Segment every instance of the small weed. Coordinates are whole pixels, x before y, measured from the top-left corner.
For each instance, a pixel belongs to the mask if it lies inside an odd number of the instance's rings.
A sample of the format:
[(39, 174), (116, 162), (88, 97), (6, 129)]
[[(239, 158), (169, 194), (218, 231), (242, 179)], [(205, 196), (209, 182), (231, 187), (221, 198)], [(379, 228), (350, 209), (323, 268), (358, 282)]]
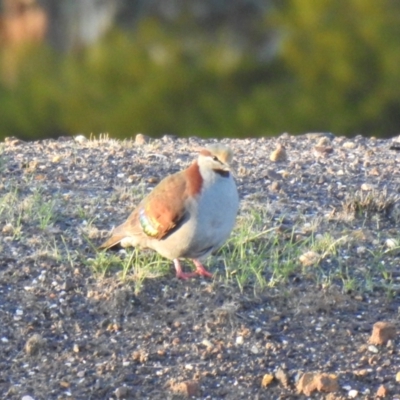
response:
[[(321, 235), (321, 219), (310, 220), (302, 216), (298, 216), (294, 225), (284, 223), (285, 218), (273, 219), (273, 214), (261, 208), (249, 208), (243, 211), (230, 238), (215, 258), (210, 261), (216, 266), (223, 266), (222, 273), (218, 278), (235, 285), (242, 291), (249, 286), (258, 292), (270, 287), (278, 286), (283, 288), (292, 281), (310, 280), (317, 285), (327, 286), (340, 283), (344, 291), (366, 290), (371, 291), (378, 287), (390, 292), (394, 284), (392, 259), (399, 253), (398, 239), (394, 237), (390, 248), (384, 246), (385, 238), (375, 235), (377, 246), (365, 246), (364, 256), (357, 258), (357, 265), (351, 265), (356, 249), (366, 238), (365, 234), (355, 235), (347, 229), (343, 235), (326, 230)], [(164, 276), (173, 270), (172, 263), (151, 251), (133, 250), (126, 253), (97, 252), (95, 246), (91, 245), (94, 257), (87, 260), (69, 248), (69, 240), (67, 232), (61, 239), (63, 244), (47, 245), (47, 253), (58, 262), (66, 263), (71, 266), (76, 265), (76, 259), (89, 266), (95, 275), (101, 279), (113, 273), (119, 281), (131, 284), (137, 294), (146, 280)], [(15, 187), (10, 187), (7, 192), (0, 197), (0, 220), (4, 234), (18, 240), (24, 235), (25, 224), (34, 224), (39, 230), (45, 230), (58, 219), (57, 210), (62, 208), (62, 196), (49, 197), (44, 188), (38, 187), (32, 191), (22, 193)], [(356, 200), (351, 203), (348, 198), (346, 208), (355, 213), (386, 213), (395, 203), (395, 198), (384, 193), (378, 199), (371, 194), (359, 192)], [(98, 202), (76, 204), (74, 217), (79, 220), (89, 221), (89, 225), (94, 221)], [(138, 184), (135, 189), (123, 187), (116, 191), (119, 199), (129, 202), (143, 196), (146, 191), (146, 184)], [(315, 265), (303, 266), (298, 257), (308, 252), (317, 254), (319, 260)], [(87, 234), (81, 230), (81, 236)]]
[[(14, 214), (13, 212), (15, 209), (15, 205), (18, 204), (18, 191), (16, 187), (11, 187), (8, 192), (0, 198), (0, 216), (7, 220), (8, 219)], [(11, 224), (11, 221), (7, 221), (10, 222)]]
[(364, 215), (368, 217), (376, 213), (387, 215), (389, 215), (395, 205), (399, 200), (399, 196), (391, 193), (389, 194), (386, 188), (379, 191), (378, 190), (366, 191), (359, 190), (352, 194), (347, 195), (342, 204), (344, 211), (353, 215), (356, 216)]
[(80, 205), (79, 204), (76, 208), (76, 212), (80, 220), (86, 220), (87, 216), (87, 212), (85, 208)]
[(4, 153), (4, 147), (1, 143), (0, 146), (0, 174), (4, 172), (5, 171), (5, 167), (6, 163)]
[(39, 223), (39, 226), (41, 230), (43, 230), (47, 228), (55, 219), (55, 215), (54, 211), (55, 201), (51, 201), (48, 203), (44, 203), (40, 204), (36, 210), (36, 218)]
[(143, 285), (143, 282), (147, 279), (153, 279), (165, 275), (172, 265), (170, 261), (163, 258), (153, 251), (142, 251), (136, 248), (131, 252), (130, 256), (125, 258), (121, 265), (122, 269), (118, 275), (122, 282), (128, 281), (133, 283), (135, 294), (139, 293)]
[(4, 232), (12, 234), (12, 240), (19, 239), (22, 234), (23, 220), (24, 212), (19, 201), (19, 193), (17, 188), (13, 186), (10, 191), (0, 198), (0, 222), (3, 222), (4, 227), (3, 230)]
[(359, 286), (359, 284), (355, 278), (343, 278), (343, 289), (345, 293), (348, 293), (353, 292), (357, 290)]
[(89, 228), (91, 227), (98, 217), (96, 214), (96, 210), (98, 205), (96, 202), (95, 204), (87, 205), (83, 206), (83, 207), (79, 205), (76, 207), (74, 215), (80, 220), (82, 224)]
[(256, 288), (262, 289), (268, 286), (273, 286), (279, 282), (284, 281), (298, 268), (297, 258), (301, 252), (301, 247), (305, 244), (299, 244), (289, 238), (288, 240), (281, 239), (277, 233), (275, 227), (265, 228), (272, 225), (265, 215), (259, 213), (254, 211), (242, 217), (226, 246), (225, 245), (221, 251), (225, 267), (225, 279), (231, 280), (234, 279), (242, 291), (246, 284), (254, 284)]
[(100, 278), (105, 278), (107, 274), (115, 271), (121, 269), (121, 258), (117, 255), (112, 253), (108, 253), (101, 251), (96, 254), (95, 258), (87, 259), (86, 263), (91, 269), (96, 276)]
[(57, 197), (53, 197), (49, 201), (41, 188), (37, 188), (32, 195), (27, 197), (23, 202), (24, 206), (24, 218), (25, 222), (28, 219), (36, 222), (41, 230), (45, 230), (47, 228), (53, 223), (55, 222), (56, 218), (55, 210), (58, 199)]
[(165, 275), (172, 265), (170, 261), (163, 258), (153, 251), (144, 251), (137, 249), (133, 249), (131, 253), (122, 258), (120, 253), (114, 254), (109, 252), (99, 251), (94, 259), (89, 259), (87, 263), (96, 275), (101, 278), (105, 278), (109, 274), (116, 274), (116, 277), (122, 282), (131, 282), (134, 286), (134, 290), (136, 294), (141, 290), (143, 283), (146, 279), (153, 279)]

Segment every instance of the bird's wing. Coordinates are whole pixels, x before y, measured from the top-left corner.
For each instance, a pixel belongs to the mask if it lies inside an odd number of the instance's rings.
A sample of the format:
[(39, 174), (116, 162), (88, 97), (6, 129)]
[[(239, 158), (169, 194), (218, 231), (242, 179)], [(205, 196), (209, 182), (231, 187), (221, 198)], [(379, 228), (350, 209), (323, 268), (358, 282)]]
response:
[(157, 239), (161, 239), (174, 229), (184, 217), (186, 213), (186, 200), (188, 196), (186, 176), (182, 171), (164, 178), (157, 187), (142, 201), (137, 210), (137, 214), (134, 218), (136, 221), (132, 221), (132, 225), (137, 225), (137, 219), (142, 230), (146, 235)]
[(138, 206), (131, 214), (124, 223), (115, 228), (110, 238), (99, 247), (103, 250), (114, 246), (123, 240), (124, 238), (146, 236), (158, 239), (162, 239), (176, 227), (185, 216), (186, 212), (186, 200), (189, 194), (187, 188), (188, 186), (185, 172), (183, 171), (169, 176), (163, 179), (154, 189)]

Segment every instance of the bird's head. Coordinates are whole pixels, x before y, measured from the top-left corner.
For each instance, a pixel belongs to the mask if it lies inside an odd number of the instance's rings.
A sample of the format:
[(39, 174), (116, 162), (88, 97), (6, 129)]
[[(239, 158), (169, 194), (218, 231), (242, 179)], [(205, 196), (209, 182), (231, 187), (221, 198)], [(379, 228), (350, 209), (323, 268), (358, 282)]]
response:
[(232, 160), (233, 156), (233, 151), (228, 147), (220, 143), (214, 143), (200, 150), (198, 159), (198, 163), (200, 167), (205, 169), (212, 170), (218, 173), (227, 173), (228, 175), (231, 170), (230, 164)]

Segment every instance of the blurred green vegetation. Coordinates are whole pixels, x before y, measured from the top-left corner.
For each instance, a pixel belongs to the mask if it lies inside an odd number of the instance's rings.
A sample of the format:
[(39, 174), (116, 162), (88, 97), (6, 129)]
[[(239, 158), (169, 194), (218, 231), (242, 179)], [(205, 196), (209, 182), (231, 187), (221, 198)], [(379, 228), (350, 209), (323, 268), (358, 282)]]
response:
[(257, 29), (268, 29), (274, 32), (270, 45), (276, 48), (273, 57), (263, 57), (259, 50), (241, 46), (233, 41), (229, 31), (222, 29), (211, 34), (193, 25), (190, 18), (167, 25), (153, 19), (142, 20), (135, 31), (115, 29), (96, 45), (75, 53), (61, 54), (44, 46), (28, 49), (18, 55), (18, 75), (14, 85), (0, 84), (0, 139), (9, 136), (34, 139), (81, 133), (88, 135), (108, 132), (112, 137), (126, 138), (142, 132), (155, 137), (169, 132), (181, 136), (222, 137), (246, 137), (275, 135), (285, 131), (296, 134), (311, 131), (330, 131), (337, 135), (362, 135), (390, 136), (398, 133), (400, 118), (400, 2), (389, 0), (372, 1), (358, 0), (285, 0), (265, 16), (264, 22)]

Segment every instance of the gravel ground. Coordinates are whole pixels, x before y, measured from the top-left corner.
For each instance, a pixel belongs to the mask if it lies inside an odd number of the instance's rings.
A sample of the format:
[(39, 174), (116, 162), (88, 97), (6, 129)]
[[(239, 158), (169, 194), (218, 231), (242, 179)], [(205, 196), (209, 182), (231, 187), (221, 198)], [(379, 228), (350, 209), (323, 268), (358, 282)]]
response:
[[(90, 140), (80, 137), (26, 143), (10, 137), (0, 146), (0, 396), (5, 399), (171, 399), (189, 397), (201, 399), (261, 399), (344, 398), (373, 399), (378, 394), (389, 399), (400, 398), (400, 357), (397, 334), (400, 299), (398, 200), (400, 178), (398, 138), (387, 140), (334, 137), (329, 134), (309, 134), (296, 137), (284, 134), (277, 138), (243, 139), (224, 139), (234, 150), (242, 213), (261, 208), (270, 216), (271, 224), (313, 228), (318, 233), (348, 238), (348, 246), (341, 248), (343, 265), (337, 265), (338, 258), (322, 261), (320, 267), (323, 273), (332, 268), (346, 269), (356, 283), (352, 288), (339, 279), (332, 279), (329, 285), (310, 279), (304, 269), (288, 277), (286, 282), (256, 291), (250, 283), (241, 292), (234, 283), (222, 279), (177, 281), (172, 266), (165, 276), (145, 280), (139, 293), (133, 290), (131, 282), (119, 280), (117, 274), (110, 273), (101, 278), (94, 274), (87, 261), (96, 257), (95, 250), (90, 244), (99, 245), (113, 226), (122, 222), (142, 196), (166, 175), (184, 168), (195, 156), (195, 150), (210, 141), (195, 138), (179, 139), (169, 136), (148, 142), (144, 136), (135, 141)], [(394, 325), (387, 341), (369, 341), (373, 326), (379, 320)], [(329, 374), (308, 393), (301, 383), (304, 372)], [(286, 149), (286, 158), (283, 149), (273, 153), (279, 143)], [(370, 273), (379, 264), (381, 273)]]

